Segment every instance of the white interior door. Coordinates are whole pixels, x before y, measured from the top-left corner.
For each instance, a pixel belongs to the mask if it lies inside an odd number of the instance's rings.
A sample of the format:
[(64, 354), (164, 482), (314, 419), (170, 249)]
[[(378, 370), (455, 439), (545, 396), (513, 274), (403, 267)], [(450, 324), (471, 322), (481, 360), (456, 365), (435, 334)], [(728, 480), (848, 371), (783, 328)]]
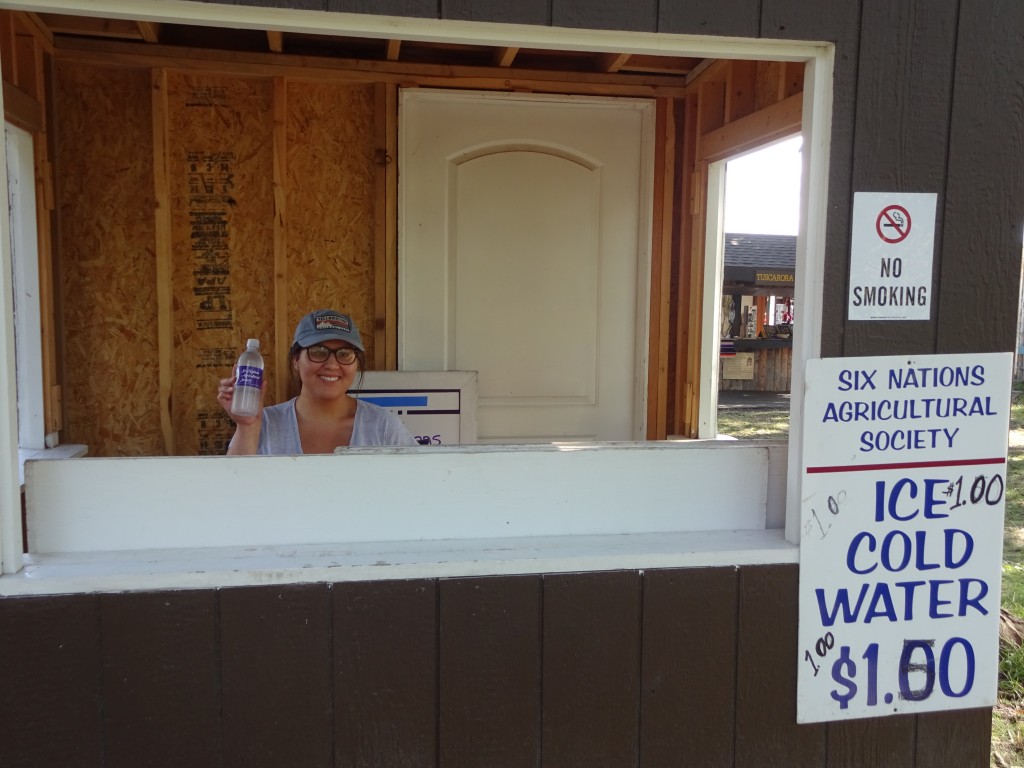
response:
[(630, 440), (642, 437), (646, 370), (645, 345), (649, 270), (652, 102), (644, 100), (553, 97), (416, 90), (403, 92), (400, 111), (399, 352), (402, 370), (474, 370), (479, 372), (477, 420), (479, 442), (523, 442), (575, 440)]

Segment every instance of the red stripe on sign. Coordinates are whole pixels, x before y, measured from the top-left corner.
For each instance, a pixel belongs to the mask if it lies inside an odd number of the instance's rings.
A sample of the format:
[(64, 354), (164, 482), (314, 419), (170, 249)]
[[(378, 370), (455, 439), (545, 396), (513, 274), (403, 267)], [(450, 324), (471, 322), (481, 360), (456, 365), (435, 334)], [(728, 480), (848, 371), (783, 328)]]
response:
[(909, 462), (897, 463), (843, 466), (831, 466), (809, 467), (805, 470), (809, 474), (872, 471), (921, 468), (1005, 464), (1006, 460), (1003, 456), (994, 458), (935, 461)]

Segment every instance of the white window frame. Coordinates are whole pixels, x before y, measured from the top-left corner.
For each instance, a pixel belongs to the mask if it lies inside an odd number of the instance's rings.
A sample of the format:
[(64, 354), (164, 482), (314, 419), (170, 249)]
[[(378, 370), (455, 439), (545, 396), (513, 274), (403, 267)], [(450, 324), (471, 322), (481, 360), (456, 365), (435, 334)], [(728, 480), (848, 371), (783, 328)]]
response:
[(38, 240), (34, 160), (34, 139), (30, 132), (8, 123), (5, 127), (5, 147), (7, 155), (7, 172), (12, 269), (14, 276), (15, 348), (17, 388), (18, 438), (18, 451), (38, 451), (47, 448), (44, 415), (44, 394)]
[[(797, 240), (797, 302), (802, 311), (801, 332), (794, 336), (791, 419), (785, 506), (785, 538), (791, 548), (799, 541), (799, 506), (805, 361), (819, 356), (823, 290), (827, 190), (832, 98), (834, 45), (827, 43), (751, 39), (745, 40), (653, 33), (578, 29), (290, 10), (198, 2), (170, 4), (159, 0), (0, 0), (0, 8), (107, 17), (126, 17), (155, 22), (170, 22), (388, 39), (399, 37), (411, 40), (506, 46), (513, 45), (569, 50), (614, 50), (628, 53), (693, 56), (704, 58), (793, 61), (806, 63), (803, 121), (804, 163), (801, 196), (801, 228)], [(13, 360), (14, 303), (7, 283), (11, 262), (7, 233), (10, 225), (6, 209), (0, 212), (0, 240), (3, 244), (3, 262), (0, 266), (0, 358), (7, 363), (7, 375), (0, 378), (0, 441), (7, 443), (9, 457), (0, 470), (0, 497), (0, 566), (7, 575), (21, 569), (20, 507), (13, 479), (16, 441)], [(167, 472), (177, 474), (196, 459), (165, 458)], [(619, 561), (618, 567), (640, 566), (641, 557)], [(547, 570), (558, 570), (550, 559), (544, 561)], [(134, 460), (122, 460), (129, 474)], [(395, 462), (407, 459), (396, 454)], [(411, 511), (422, 515), (421, 507)]]

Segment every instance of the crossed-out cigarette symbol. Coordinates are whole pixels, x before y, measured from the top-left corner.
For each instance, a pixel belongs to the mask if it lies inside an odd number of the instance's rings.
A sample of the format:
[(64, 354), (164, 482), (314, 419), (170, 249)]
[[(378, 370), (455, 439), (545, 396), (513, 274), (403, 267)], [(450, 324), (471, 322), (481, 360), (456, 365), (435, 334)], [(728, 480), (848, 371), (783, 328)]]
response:
[(909, 234), (911, 227), (911, 218), (909, 212), (900, 205), (889, 205), (882, 210), (876, 220), (876, 232), (883, 241), (893, 244), (903, 241)]

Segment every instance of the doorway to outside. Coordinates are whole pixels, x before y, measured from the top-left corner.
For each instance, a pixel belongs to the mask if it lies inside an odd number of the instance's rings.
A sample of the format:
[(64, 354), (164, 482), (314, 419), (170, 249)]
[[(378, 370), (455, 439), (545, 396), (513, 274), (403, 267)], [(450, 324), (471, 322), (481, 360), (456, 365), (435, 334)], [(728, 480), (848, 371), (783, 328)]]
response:
[(723, 222), (723, 278), (720, 323), (720, 352), (718, 362), (718, 433), (741, 439), (784, 439), (788, 437), (792, 364), (793, 334), (799, 327), (799, 308), (794, 304), (796, 239), (799, 228), (802, 138), (796, 136), (726, 162)]

